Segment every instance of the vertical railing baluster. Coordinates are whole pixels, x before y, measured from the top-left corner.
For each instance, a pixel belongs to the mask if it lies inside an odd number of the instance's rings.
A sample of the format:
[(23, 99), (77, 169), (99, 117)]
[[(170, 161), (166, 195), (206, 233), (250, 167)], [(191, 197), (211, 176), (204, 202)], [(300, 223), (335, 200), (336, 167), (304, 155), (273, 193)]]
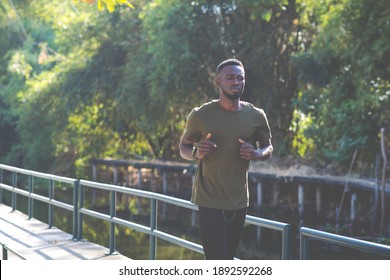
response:
[[(0, 183), (3, 183), (3, 169), (0, 169)], [(1, 187), (0, 192), (0, 202), (1, 204), (3, 200), (2, 197), (3, 191)]]
[(300, 259), (303, 260), (307, 260), (309, 256), (308, 254), (309, 246), (309, 237), (305, 236), (301, 231), (300, 236)]
[(53, 227), (54, 215), (54, 206), (52, 205), (52, 201), (54, 198), (54, 183), (53, 179), (50, 179), (49, 182), (49, 197), (48, 214), (48, 222), (49, 228), (51, 228)]
[(283, 260), (287, 260), (291, 259), (291, 246), (292, 248), (291, 239), (292, 241), (291, 234), (291, 225), (287, 224), (289, 225), (284, 226), (283, 230), (282, 231), (282, 258)]
[[(110, 248), (109, 254), (111, 254), (115, 253), (116, 249), (115, 248), (115, 223), (112, 221), (110, 223), (109, 246), (109, 250)], [(111, 193), (110, 210), (110, 215), (111, 219), (113, 219), (116, 215), (116, 192), (112, 190), (110, 193)]]
[(33, 187), (34, 181), (33, 176), (31, 175), (29, 175), (28, 182), (29, 195), (30, 195), (28, 199), (28, 218), (29, 220), (33, 218), (33, 198), (31, 196), (34, 190), (34, 185)]
[(8, 260), (8, 251), (5, 244), (2, 244), (2, 260)]
[(82, 238), (83, 234), (83, 215), (80, 211), (84, 206), (84, 187), (79, 181), (78, 185), (79, 189), (79, 206), (77, 222), (77, 239), (79, 242)]
[(76, 240), (77, 240), (78, 234), (77, 229), (78, 231), (78, 225), (79, 207), (79, 180), (75, 180), (74, 182), (73, 189), (73, 239)]
[(13, 189), (11, 203), (12, 207), (12, 211), (14, 211), (16, 210), (17, 198), (15, 190), (17, 186), (17, 172), (12, 172), (12, 185)]
[(155, 236), (153, 231), (157, 229), (157, 212), (158, 214), (157, 200), (155, 199), (151, 199), (150, 214), (150, 226), (151, 230), (150, 237), (150, 260), (156, 260), (156, 240), (157, 242), (156, 236)]

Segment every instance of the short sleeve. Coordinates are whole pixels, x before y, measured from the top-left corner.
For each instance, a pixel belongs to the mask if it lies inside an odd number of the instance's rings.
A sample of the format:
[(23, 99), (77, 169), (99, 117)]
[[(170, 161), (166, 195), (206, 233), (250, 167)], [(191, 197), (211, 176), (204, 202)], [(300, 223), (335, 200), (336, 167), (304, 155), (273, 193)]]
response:
[(199, 125), (199, 121), (197, 111), (198, 113), (198, 108), (194, 108), (189, 114), (187, 117), (186, 125), (182, 138), (187, 141), (195, 142), (199, 142), (201, 138), (201, 131)]
[(253, 137), (254, 139), (252, 140), (260, 142), (260, 147), (264, 147), (269, 145), (269, 141), (272, 137), (271, 131), (267, 117), (264, 111), (260, 109), (258, 111), (258, 123), (256, 126), (255, 132)]

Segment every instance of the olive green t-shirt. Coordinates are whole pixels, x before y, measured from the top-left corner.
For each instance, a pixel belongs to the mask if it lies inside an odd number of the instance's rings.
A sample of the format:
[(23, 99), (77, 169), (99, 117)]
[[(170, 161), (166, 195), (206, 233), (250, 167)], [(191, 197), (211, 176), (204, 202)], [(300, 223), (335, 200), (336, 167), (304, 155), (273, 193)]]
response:
[(212, 154), (205, 157), (198, 162), (192, 193), (191, 201), (200, 206), (228, 210), (233, 210), (249, 206), (248, 179), (248, 173), (249, 161), (240, 158), (239, 153), (240, 144), (238, 138), (251, 143), (256, 147), (256, 141), (260, 142), (260, 146), (268, 146), (271, 133), (266, 115), (262, 109), (257, 108), (249, 103), (241, 101), (242, 106), (240, 111), (230, 111), (225, 109), (219, 104), (218, 100), (214, 100), (193, 109), (188, 116), (185, 130), (182, 137), (187, 140), (197, 142), (205, 138), (208, 133), (211, 133), (211, 141), (217, 145)]

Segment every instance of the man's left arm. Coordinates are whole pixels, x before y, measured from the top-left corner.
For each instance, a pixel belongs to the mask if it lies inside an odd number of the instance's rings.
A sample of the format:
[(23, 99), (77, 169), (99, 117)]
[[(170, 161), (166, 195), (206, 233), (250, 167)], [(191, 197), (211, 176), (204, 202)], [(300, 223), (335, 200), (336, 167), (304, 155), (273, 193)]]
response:
[(260, 147), (260, 142), (255, 142), (257, 143), (257, 147), (256, 148), (251, 144), (241, 139), (239, 139), (240, 147), (240, 157), (243, 159), (248, 160), (252, 160), (256, 161), (259, 160), (263, 161), (269, 159), (271, 156), (273, 151), (273, 147), (270, 138), (268, 144), (269, 145)]
[(272, 147), (271, 139), (269, 139), (269, 145), (264, 147), (260, 147), (260, 143), (258, 141), (257, 144), (258, 148), (257, 149), (258, 156), (257, 157), (256, 155), (254, 160), (259, 160), (263, 161), (268, 159), (271, 158), (273, 150), (273, 145)]

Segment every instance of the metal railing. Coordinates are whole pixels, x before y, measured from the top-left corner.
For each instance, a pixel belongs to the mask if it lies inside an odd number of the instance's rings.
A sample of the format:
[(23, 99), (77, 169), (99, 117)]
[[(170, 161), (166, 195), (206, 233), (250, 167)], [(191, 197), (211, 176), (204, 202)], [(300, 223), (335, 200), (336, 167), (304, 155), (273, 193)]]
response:
[[(197, 252), (203, 253), (203, 249), (201, 245), (195, 243), (159, 230), (157, 225), (158, 211), (158, 203), (166, 203), (195, 211), (199, 208), (189, 201), (157, 193), (131, 188), (89, 181), (57, 176), (18, 168), (0, 164), (0, 191), (5, 190), (11, 192), (12, 196), (11, 203), (12, 209), (16, 210), (16, 194), (28, 197), (28, 215), (30, 220), (33, 216), (33, 200), (39, 200), (49, 205), (49, 227), (53, 226), (54, 209), (54, 205), (73, 212), (73, 238), (76, 240), (82, 240), (83, 219), (85, 214), (86, 215), (110, 222), (109, 243), (109, 254), (113, 254), (116, 252), (115, 239), (115, 225), (121, 225), (149, 235), (150, 237), (150, 254), (149, 258), (153, 260), (156, 256), (157, 238), (161, 239)], [(125, 220), (116, 216), (116, 211), (117, 205), (116, 198), (118, 193), (132, 195), (141, 198), (145, 198), (150, 200), (150, 221), (149, 226), (146, 226)], [(282, 259), (291, 259), (291, 240), (290, 225), (288, 224), (247, 215), (246, 219), (246, 223), (261, 227), (277, 230), (282, 232)], [(106, 214), (89, 209), (84, 207), (84, 188), (91, 188), (104, 190), (110, 192), (110, 213)], [(67, 183), (73, 185), (73, 205), (56, 200), (54, 195), (55, 181)], [(34, 193), (34, 178), (40, 178), (47, 179), (49, 183), (49, 192), (47, 197)], [(28, 191), (18, 188), (17, 180), (18, 174), (23, 174), (29, 176), (28, 185)], [(12, 173), (12, 187), (3, 183), (3, 169)], [(2, 195), (0, 192), (0, 204)]]
[(303, 227), (300, 227), (300, 259), (304, 260), (309, 259), (309, 240), (312, 239), (335, 244), (341, 246), (352, 248), (357, 250), (380, 255), (390, 258), (390, 246), (383, 245), (378, 243), (371, 242), (353, 238), (330, 233)]
[[(18, 194), (28, 198), (28, 203), (27, 214), (29, 219), (33, 219), (34, 206), (34, 199), (48, 204), (48, 220), (47, 222), (50, 229), (54, 226), (54, 206), (56, 206), (67, 210), (73, 212), (73, 237), (77, 237), (77, 230), (78, 186), (79, 180), (71, 178), (58, 176), (9, 166), (0, 164), (0, 191), (5, 190), (11, 192), (11, 203), (12, 211), (16, 210), (17, 204), (16, 194)], [(64, 203), (55, 199), (54, 191), (55, 187), (55, 182), (60, 182), (70, 184), (73, 188), (73, 204)], [(48, 179), (48, 195), (45, 196), (34, 193), (34, 178)], [(22, 174), (28, 176), (28, 191), (18, 187), (18, 174)], [(11, 176), (12, 186), (3, 183), (4, 174), (4, 170), (11, 171)], [(0, 204), (2, 201), (2, 193), (0, 193)]]
[[(117, 224), (136, 230), (136, 231), (150, 235), (150, 259), (155, 259), (156, 255), (156, 238), (158, 237), (172, 243), (203, 254), (203, 249), (200, 245), (169, 234), (158, 230), (157, 226), (158, 206), (158, 202), (163, 202), (189, 209), (197, 210), (197, 206), (185, 200), (172, 197), (156, 193), (130, 188), (84, 180), (80, 180), (79, 184), (80, 188), (80, 205), (78, 222), (79, 220), (78, 231), (79, 235), (77, 239), (80, 240), (82, 235), (82, 231), (83, 215), (87, 215), (111, 222), (110, 223), (109, 244), (109, 253), (115, 253), (115, 225)], [(116, 197), (117, 193), (121, 193), (135, 196), (139, 198), (145, 198), (150, 200), (150, 222), (149, 227), (122, 219), (116, 216), (116, 205), (117, 207)], [(110, 192), (110, 215), (105, 214), (85, 208), (84, 207), (84, 188), (87, 187), (104, 190)]]
[[(53, 227), (54, 215), (54, 205), (73, 212), (73, 240), (83, 240), (83, 219), (86, 215), (110, 222), (109, 243), (109, 254), (116, 254), (115, 235), (115, 225), (121, 225), (149, 235), (150, 239), (150, 259), (156, 259), (157, 238), (161, 239), (203, 254), (202, 246), (158, 229), (158, 203), (166, 203), (195, 211), (199, 208), (189, 201), (157, 193), (131, 188), (89, 181), (57, 176), (23, 169), (0, 164), (0, 203), (2, 203), (2, 190), (11, 192), (11, 203), (12, 211), (16, 210), (16, 196), (21, 195), (28, 198), (28, 213), (29, 219), (33, 218), (33, 201), (38, 200), (47, 203), (49, 207), (48, 220), (49, 227)], [(390, 257), (390, 246), (384, 245), (329, 233), (304, 227), (300, 229), (300, 259), (309, 259), (309, 239), (315, 239), (368, 252)], [(128, 221), (117, 217), (116, 210), (118, 205), (116, 199), (118, 193), (130, 195), (150, 200), (150, 222), (148, 226)], [(282, 259), (291, 259), (291, 226), (288, 224), (247, 215), (246, 223), (282, 232)], [(84, 207), (84, 196), (85, 188), (99, 189), (110, 192), (110, 209), (109, 214), (98, 212)], [(73, 204), (68, 204), (55, 199), (54, 190), (56, 186), (54, 182), (61, 182), (73, 186)], [(48, 196), (40, 195), (34, 192), (34, 178), (48, 179)], [(18, 174), (28, 175), (28, 191), (18, 187)], [(4, 170), (11, 172), (11, 185), (4, 184)], [(20, 255), (3, 244), (3, 250), (7, 250)]]
[(18, 257), (23, 260), (27, 260), (26, 259), (23, 255), (19, 253), (15, 250), (9, 247), (5, 244), (0, 242), (0, 244), (2, 248), (2, 256), (1, 260), (8, 260), (8, 252), (10, 252), (17, 256)]

